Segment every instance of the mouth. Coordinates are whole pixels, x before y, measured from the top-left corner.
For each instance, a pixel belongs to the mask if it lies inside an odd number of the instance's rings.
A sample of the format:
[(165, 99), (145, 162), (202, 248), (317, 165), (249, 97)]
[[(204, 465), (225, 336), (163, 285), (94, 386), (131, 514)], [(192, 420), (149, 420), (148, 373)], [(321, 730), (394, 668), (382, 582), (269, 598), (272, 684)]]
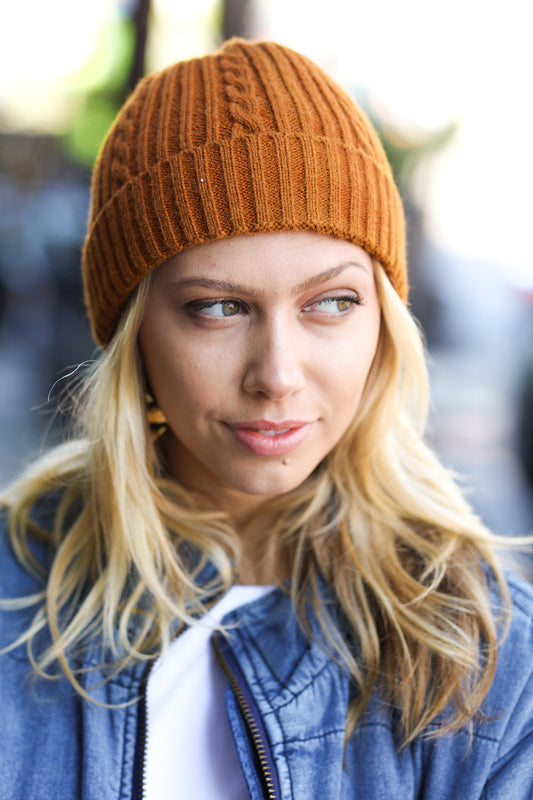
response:
[(225, 423), (237, 441), (246, 449), (259, 456), (271, 457), (285, 455), (293, 451), (303, 442), (310, 432), (313, 422), (297, 420), (286, 420), (279, 422), (265, 420)]

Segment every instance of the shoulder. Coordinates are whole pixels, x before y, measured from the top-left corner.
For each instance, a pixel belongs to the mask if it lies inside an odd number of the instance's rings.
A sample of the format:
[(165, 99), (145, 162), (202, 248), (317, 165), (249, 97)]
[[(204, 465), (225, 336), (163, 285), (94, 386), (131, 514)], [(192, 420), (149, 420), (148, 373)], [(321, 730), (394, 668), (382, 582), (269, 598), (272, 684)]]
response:
[[(31, 508), (28, 530), (22, 530), (20, 536), (12, 537), (10, 533), (9, 509), (5, 507), (0, 508), (0, 654), (5, 647), (11, 656), (26, 661), (25, 646), (21, 645), (14, 650), (12, 646), (24, 632), (31, 628), (37, 611), (42, 600), (56, 551), (51, 539), (46, 534), (52, 531), (55, 517), (61, 496), (60, 491), (40, 497)], [(2, 661), (2, 669), (7, 665)]]
[(507, 571), (505, 575), (510, 597), (510, 606), (507, 613), (502, 607), (501, 597), (497, 596), (494, 606), (494, 612), (498, 623), (507, 622), (507, 632), (500, 645), (498, 669), (502, 669), (502, 663), (510, 668), (513, 662), (513, 658), (517, 659), (523, 653), (530, 663), (530, 668), (533, 673), (533, 584), (513, 572)]
[(496, 673), (483, 710), (486, 715), (493, 719), (500, 745), (500, 757), (505, 756), (533, 736), (533, 587), (529, 582), (515, 574), (507, 572), (506, 576), (511, 602), (509, 612), (507, 633), (499, 648)]
[(36, 528), (26, 531), (25, 542), (29, 556), (39, 565), (43, 577), (38, 577), (36, 573), (23, 562), (15, 550), (14, 543), (9, 530), (10, 523), (9, 516), (9, 509), (5, 507), (0, 508), (0, 601), (20, 598), (42, 590), (53, 559), (54, 549), (44, 536), (40, 537), (34, 534), (38, 527), (45, 532), (52, 531), (53, 523), (60, 497), (57, 493), (44, 496), (35, 505), (29, 515)]
[(516, 617), (524, 623), (526, 620), (533, 624), (533, 584), (529, 581), (513, 572), (506, 572), (506, 577), (511, 597), (512, 607)]

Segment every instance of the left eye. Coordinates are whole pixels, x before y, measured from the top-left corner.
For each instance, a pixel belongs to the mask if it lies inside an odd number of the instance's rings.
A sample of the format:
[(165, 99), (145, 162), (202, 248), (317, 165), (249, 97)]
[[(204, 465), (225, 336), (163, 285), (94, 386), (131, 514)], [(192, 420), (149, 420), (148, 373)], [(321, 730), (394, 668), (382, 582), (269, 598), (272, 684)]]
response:
[(234, 316), (241, 311), (241, 306), (238, 302), (229, 300), (225, 300), (221, 301), (214, 301), (196, 306), (195, 310), (200, 313), (209, 316), (221, 318)]
[(350, 297), (328, 297), (318, 301), (312, 306), (322, 312), (334, 314), (337, 313), (342, 313), (347, 311), (357, 302), (356, 298)]

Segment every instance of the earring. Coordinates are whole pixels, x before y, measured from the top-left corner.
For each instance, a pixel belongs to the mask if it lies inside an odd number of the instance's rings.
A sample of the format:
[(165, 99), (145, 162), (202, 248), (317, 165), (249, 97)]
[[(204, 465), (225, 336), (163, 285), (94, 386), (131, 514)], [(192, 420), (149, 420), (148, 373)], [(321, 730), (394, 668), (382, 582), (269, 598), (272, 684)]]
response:
[(156, 441), (167, 431), (167, 420), (162, 410), (157, 406), (153, 397), (149, 393), (145, 393), (145, 398), (147, 405), (147, 418), (148, 424), (151, 430), (151, 437), (152, 443)]

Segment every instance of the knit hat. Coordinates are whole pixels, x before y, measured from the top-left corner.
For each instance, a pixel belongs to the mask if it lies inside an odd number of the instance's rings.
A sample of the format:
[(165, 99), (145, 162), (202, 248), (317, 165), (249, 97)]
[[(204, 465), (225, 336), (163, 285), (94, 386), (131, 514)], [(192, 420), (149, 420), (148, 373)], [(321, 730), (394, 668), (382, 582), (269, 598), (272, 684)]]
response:
[(109, 342), (128, 296), (145, 274), (169, 257), (192, 245), (246, 233), (289, 230), (315, 230), (357, 243), (380, 261), (401, 298), (407, 299), (404, 211), (383, 149), (366, 115), (327, 74), (305, 57), (279, 44), (232, 39), (213, 55), (174, 64), (143, 79), (123, 107), (104, 143), (93, 173), (91, 209), (82, 262), (87, 307), (95, 339), (101, 346)]

